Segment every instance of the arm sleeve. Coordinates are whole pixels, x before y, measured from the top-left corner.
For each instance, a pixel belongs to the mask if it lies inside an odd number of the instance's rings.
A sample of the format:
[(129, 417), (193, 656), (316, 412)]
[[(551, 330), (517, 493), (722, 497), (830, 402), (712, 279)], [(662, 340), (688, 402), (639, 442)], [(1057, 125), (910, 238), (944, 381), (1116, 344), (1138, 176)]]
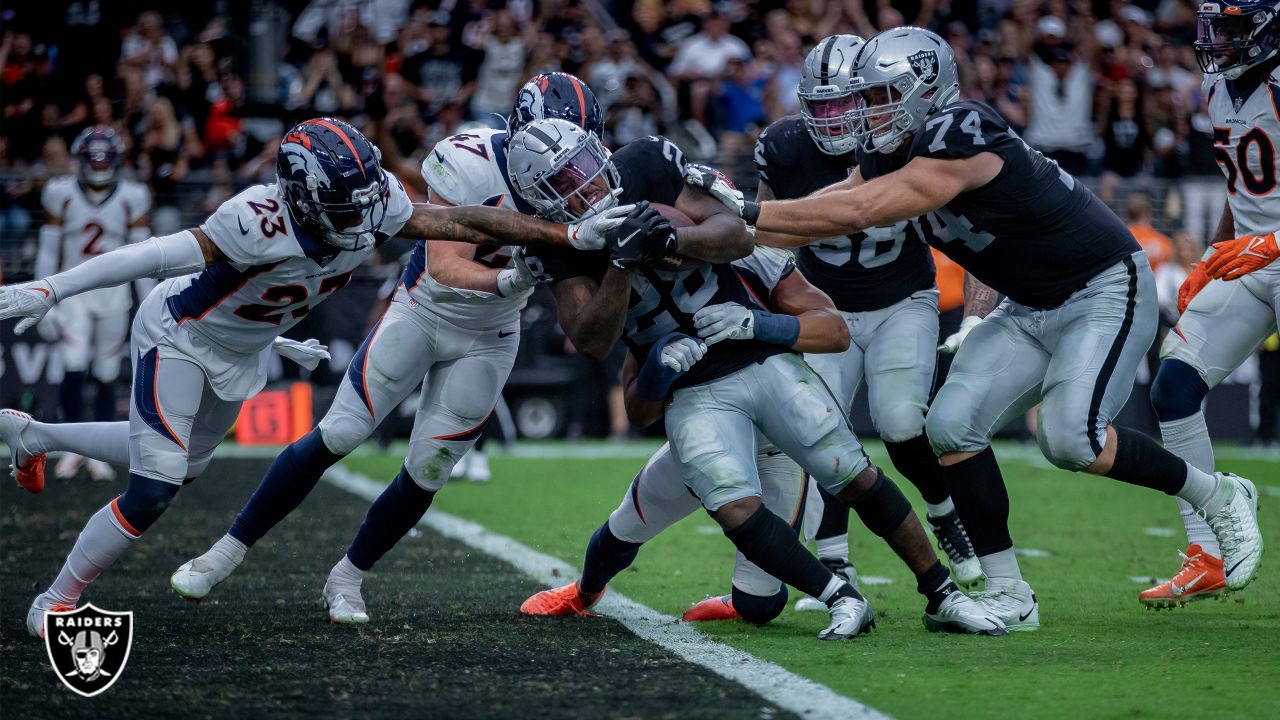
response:
[(190, 273), (205, 268), (203, 250), (191, 231), (185, 230), (175, 234), (123, 246), (115, 250), (89, 259), (74, 268), (45, 279), (56, 300), (60, 301), (72, 296), (98, 288), (116, 286), (142, 277), (172, 277)]

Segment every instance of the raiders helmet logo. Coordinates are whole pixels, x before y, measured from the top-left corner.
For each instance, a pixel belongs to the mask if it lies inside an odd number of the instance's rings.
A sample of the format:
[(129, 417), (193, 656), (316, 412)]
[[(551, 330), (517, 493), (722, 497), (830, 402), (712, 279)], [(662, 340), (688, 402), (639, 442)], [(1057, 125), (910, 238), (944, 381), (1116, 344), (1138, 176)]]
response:
[(908, 59), (915, 74), (919, 77), (921, 81), (928, 83), (933, 81), (937, 78), (939, 69), (939, 63), (936, 51), (932, 50), (926, 50), (911, 55)]
[(47, 613), (45, 632), (46, 648), (53, 667), (60, 680), (73, 691), (85, 697), (93, 697), (105, 691), (117, 681), (129, 657), (133, 636), (133, 613), (104, 611), (90, 604), (66, 613)]

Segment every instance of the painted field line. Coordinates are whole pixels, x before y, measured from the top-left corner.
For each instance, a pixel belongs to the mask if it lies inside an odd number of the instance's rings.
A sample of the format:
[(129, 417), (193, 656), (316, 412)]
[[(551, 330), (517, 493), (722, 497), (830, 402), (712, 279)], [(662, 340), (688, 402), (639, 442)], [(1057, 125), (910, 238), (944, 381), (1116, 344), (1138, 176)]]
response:
[[(620, 622), (635, 634), (719, 675), (740, 684), (769, 701), (804, 718), (825, 718), (852, 720), (889, 718), (886, 714), (837, 693), (825, 686), (705, 636), (688, 625), (611, 591), (596, 607), (605, 615)], [(560, 560), (534, 550), (509, 537), (492, 532), (478, 524), (433, 508), (419, 524), (509, 564), (521, 572), (548, 587), (559, 585), (579, 574), (577, 569)], [(323, 475), (326, 481), (367, 500), (374, 500), (386, 486), (338, 464)]]

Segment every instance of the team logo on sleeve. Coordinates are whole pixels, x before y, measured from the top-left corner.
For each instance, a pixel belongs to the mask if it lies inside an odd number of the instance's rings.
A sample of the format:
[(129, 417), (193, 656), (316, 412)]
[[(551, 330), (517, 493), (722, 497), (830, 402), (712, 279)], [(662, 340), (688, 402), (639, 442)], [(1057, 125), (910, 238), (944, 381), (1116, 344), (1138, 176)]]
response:
[(920, 80), (926, 83), (932, 82), (938, 77), (939, 69), (939, 63), (936, 51), (932, 50), (925, 50), (911, 55), (908, 59), (913, 70)]
[(46, 647), (53, 667), (60, 680), (73, 691), (85, 697), (95, 696), (105, 691), (114, 684), (122, 672), (129, 657), (133, 636), (133, 613), (104, 611), (90, 604), (66, 613), (47, 613), (45, 633)]

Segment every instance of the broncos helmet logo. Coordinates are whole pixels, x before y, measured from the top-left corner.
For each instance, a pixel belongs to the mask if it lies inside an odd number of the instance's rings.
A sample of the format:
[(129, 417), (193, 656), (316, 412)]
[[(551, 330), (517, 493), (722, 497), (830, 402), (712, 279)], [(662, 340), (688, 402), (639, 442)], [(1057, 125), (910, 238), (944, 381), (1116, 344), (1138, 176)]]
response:
[(301, 143), (291, 142), (286, 141), (282, 146), (280, 151), (288, 163), (291, 174), (301, 173), (303, 177), (314, 177), (319, 188), (330, 188), (330, 179), (321, 167), (319, 161), (311, 150)]

